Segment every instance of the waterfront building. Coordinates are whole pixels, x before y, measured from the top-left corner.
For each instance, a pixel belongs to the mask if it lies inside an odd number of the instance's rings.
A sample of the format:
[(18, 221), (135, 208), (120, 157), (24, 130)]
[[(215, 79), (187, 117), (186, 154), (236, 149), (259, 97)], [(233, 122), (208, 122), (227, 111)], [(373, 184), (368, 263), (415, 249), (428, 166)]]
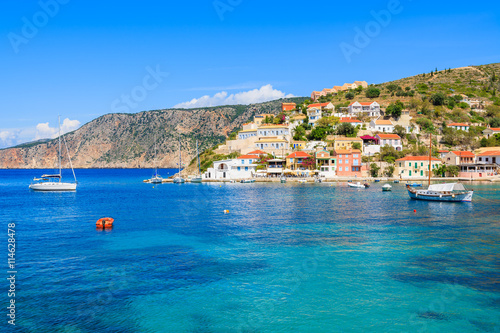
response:
[(335, 149), (334, 156), (336, 159), (337, 166), (336, 171), (337, 176), (342, 177), (362, 177), (362, 169), (361, 150), (355, 149), (351, 149), (347, 150), (343, 149)]
[(313, 169), (310, 167), (314, 167), (314, 163), (310, 166), (304, 166), (303, 161), (310, 158), (313, 156), (301, 151), (297, 151), (297, 152), (292, 153), (286, 157), (286, 165), (288, 169), (293, 170), (302, 170)]
[[(428, 177), (429, 172), (429, 156), (407, 156), (400, 159), (395, 160), (396, 166), (396, 174), (403, 178), (409, 178)], [(433, 157), (431, 159), (431, 171), (438, 167), (442, 164), (441, 160)]]

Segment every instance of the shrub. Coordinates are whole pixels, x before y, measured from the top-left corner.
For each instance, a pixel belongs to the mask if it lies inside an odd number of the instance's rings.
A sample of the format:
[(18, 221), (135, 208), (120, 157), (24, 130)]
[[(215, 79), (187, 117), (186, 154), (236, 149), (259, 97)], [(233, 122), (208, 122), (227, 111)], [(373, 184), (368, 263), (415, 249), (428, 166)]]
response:
[(365, 94), (367, 98), (376, 98), (380, 96), (380, 89), (374, 87), (370, 87), (366, 90)]

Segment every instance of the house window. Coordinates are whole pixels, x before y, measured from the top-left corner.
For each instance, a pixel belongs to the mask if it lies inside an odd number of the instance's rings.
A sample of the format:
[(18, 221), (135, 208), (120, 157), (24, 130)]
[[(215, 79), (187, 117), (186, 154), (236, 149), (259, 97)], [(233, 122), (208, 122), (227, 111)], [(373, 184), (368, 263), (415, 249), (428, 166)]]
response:
[(413, 166), (412, 165), (411, 161), (410, 163), (409, 161), (409, 167)]
[(339, 164), (342, 164), (342, 159), (339, 159)]
[(349, 160), (345, 160), (345, 164), (349, 164)]
[(248, 167), (245, 167), (245, 171), (248, 171)]
[(423, 162), (421, 162), (421, 166), (423, 167)]
[(354, 154), (353, 156), (354, 158), (358, 158), (358, 154)]
[(359, 165), (359, 160), (358, 159), (354, 159), (353, 164), (354, 165)]
[(339, 171), (343, 171), (341, 166), (340, 168), (339, 166)]

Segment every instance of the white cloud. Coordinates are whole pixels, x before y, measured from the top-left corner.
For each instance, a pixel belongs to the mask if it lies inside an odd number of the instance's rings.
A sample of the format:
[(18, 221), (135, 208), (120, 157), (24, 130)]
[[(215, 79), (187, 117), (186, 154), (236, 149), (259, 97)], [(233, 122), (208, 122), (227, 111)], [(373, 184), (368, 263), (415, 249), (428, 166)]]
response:
[[(50, 127), (49, 122), (46, 123), (39, 123), (36, 127), (36, 131), (35, 140), (50, 138), (51, 139), (58, 137), (58, 127)], [(66, 133), (77, 129), (80, 125), (80, 121), (76, 120), (71, 120), (68, 118), (66, 118), (61, 125), (61, 135)]]
[(3, 148), (15, 145), (17, 143), (18, 135), (19, 135), (18, 131), (7, 130), (4, 130), (0, 131), (0, 148)]
[(175, 105), (174, 108), (187, 108), (206, 107), (224, 105), (248, 104), (259, 103), (278, 99), (288, 97), (294, 97), (294, 95), (285, 93), (274, 88), (269, 84), (264, 86), (259, 89), (255, 89), (248, 91), (229, 95), (226, 91), (219, 92), (212, 96), (206, 95), (199, 98), (195, 98), (190, 101)]

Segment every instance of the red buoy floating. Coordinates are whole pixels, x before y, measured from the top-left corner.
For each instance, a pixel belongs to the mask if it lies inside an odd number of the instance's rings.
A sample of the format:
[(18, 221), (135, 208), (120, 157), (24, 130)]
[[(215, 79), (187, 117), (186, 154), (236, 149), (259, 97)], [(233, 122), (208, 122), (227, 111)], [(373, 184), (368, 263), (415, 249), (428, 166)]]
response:
[(415, 208), (413, 212), (416, 213), (416, 209)]
[(114, 219), (109, 217), (105, 217), (98, 220), (97, 220), (96, 224), (96, 228), (105, 229), (112, 228), (113, 226)]

